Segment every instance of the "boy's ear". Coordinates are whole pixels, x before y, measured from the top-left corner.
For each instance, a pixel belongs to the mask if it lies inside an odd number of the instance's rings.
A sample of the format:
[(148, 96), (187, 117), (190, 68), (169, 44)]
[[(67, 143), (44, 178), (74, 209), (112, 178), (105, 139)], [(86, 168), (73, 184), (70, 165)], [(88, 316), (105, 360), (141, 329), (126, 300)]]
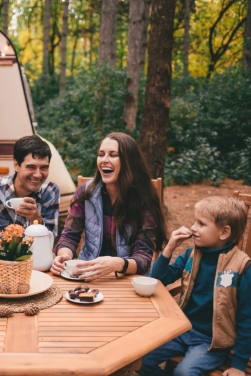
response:
[(18, 167), (19, 167), (18, 163), (14, 158), (13, 162), (15, 171), (17, 172), (18, 171)]
[(231, 227), (228, 225), (224, 225), (226, 226), (223, 226), (220, 236), (221, 241), (222, 240), (225, 240), (229, 238), (231, 235)]

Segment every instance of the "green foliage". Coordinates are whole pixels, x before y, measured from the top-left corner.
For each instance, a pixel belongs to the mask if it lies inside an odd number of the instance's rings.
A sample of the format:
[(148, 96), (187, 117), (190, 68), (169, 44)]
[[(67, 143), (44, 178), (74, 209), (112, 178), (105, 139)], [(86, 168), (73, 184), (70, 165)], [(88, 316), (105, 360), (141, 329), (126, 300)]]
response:
[[(216, 76), (209, 81), (204, 78), (196, 79), (189, 76), (186, 80), (177, 77), (173, 82), (170, 118), (168, 133), (169, 141), (165, 170), (165, 183), (189, 184), (204, 181), (217, 185), (221, 182), (224, 176), (242, 180), (251, 185), (251, 78), (239, 72), (230, 72)], [(39, 124), (38, 132), (54, 144), (60, 153), (73, 177), (80, 173), (86, 176), (92, 176), (96, 167), (96, 153), (99, 143), (105, 135), (113, 131), (126, 131), (123, 118), (124, 104), (126, 94), (126, 73), (122, 70), (113, 71), (106, 66), (105, 68), (96, 68), (89, 72), (82, 70), (76, 78), (67, 81), (65, 94), (60, 96), (56, 95), (58, 88), (56, 81), (44, 86), (42, 78), (33, 85), (33, 94), (35, 93), (36, 116)], [(140, 81), (139, 98), (139, 109), (137, 117), (137, 128), (130, 134), (137, 139), (139, 134), (144, 95), (145, 84), (143, 76)], [(47, 95), (53, 97), (46, 102)]]
[[(196, 181), (209, 180), (216, 184), (218, 184), (223, 173), (229, 177), (243, 179), (245, 183), (250, 184), (251, 150), (250, 144), (251, 130), (251, 78), (239, 72), (229, 72), (223, 75), (217, 75), (209, 81), (198, 80), (196, 85), (192, 79), (181, 95), (180, 81), (174, 81), (174, 88), (173, 93), (178, 94), (172, 99), (169, 132), (169, 147), (172, 146), (175, 150), (172, 157), (169, 157), (166, 169), (166, 178), (168, 182), (173, 181), (186, 184), (195, 180), (189, 181), (188, 175), (194, 175)], [(186, 168), (194, 173), (185, 172)], [(181, 160), (184, 166), (181, 170)], [(201, 162), (204, 167), (201, 170)], [(204, 145), (202, 150), (200, 145)]]
[(104, 136), (112, 131), (125, 131), (125, 126), (123, 116), (124, 103), (126, 92), (126, 75), (124, 71), (113, 71), (106, 67), (101, 69), (97, 68), (90, 72), (83, 71), (70, 83), (68, 83), (67, 89), (64, 95), (54, 98), (41, 106), (37, 106), (37, 119), (39, 126), (38, 132), (53, 143), (60, 153), (73, 176), (80, 173), (86, 176), (91, 176), (94, 174), (96, 165), (96, 154), (98, 146)]
[(220, 169), (219, 160), (218, 162), (219, 153), (216, 149), (209, 146), (204, 139), (197, 138), (198, 144), (191, 149), (184, 150), (184, 152), (174, 159), (170, 158), (167, 154), (165, 169), (165, 184), (170, 185), (174, 182), (178, 184), (187, 184), (198, 183), (202, 181), (210, 183), (214, 185), (219, 185), (223, 181), (224, 175)]

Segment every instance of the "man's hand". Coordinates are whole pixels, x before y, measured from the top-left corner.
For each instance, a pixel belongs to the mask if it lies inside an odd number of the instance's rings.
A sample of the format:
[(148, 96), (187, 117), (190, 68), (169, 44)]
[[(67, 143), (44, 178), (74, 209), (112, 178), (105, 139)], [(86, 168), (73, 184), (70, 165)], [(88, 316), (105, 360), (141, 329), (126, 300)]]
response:
[(184, 226), (183, 226), (178, 229), (172, 232), (170, 239), (168, 243), (163, 252), (163, 255), (166, 257), (171, 257), (173, 251), (184, 241), (188, 239), (192, 235), (192, 231), (188, 228)]
[(37, 205), (35, 199), (34, 199), (30, 197), (26, 197), (25, 196), (23, 204), (22, 202), (17, 210), (16, 208), (16, 213), (17, 215), (22, 216), (28, 219), (30, 222), (32, 224), (34, 220), (38, 220), (39, 224), (43, 222), (40, 211), (38, 210)]
[(223, 376), (245, 376), (245, 372), (242, 371), (238, 369), (232, 367), (228, 369), (223, 372)]

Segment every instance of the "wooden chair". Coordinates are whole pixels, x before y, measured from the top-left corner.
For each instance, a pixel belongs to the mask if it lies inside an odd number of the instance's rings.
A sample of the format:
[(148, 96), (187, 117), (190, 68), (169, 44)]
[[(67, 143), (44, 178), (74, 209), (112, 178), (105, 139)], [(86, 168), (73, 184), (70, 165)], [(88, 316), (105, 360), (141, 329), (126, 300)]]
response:
[(9, 167), (0, 167), (0, 176), (4, 176), (9, 175)]
[[(247, 207), (247, 216), (248, 216), (246, 229), (239, 243), (239, 248), (248, 254), (249, 257), (251, 257), (251, 195), (249, 194), (245, 194), (235, 190), (233, 196), (240, 199), (244, 201)], [(171, 374), (172, 369), (174, 369), (177, 364), (182, 360), (181, 356), (171, 358), (168, 362), (168, 364), (166, 369), (168, 370), (168, 375)], [(225, 369), (226, 369), (231, 365), (227, 364), (226, 364), (214, 370), (207, 373), (206, 372), (206, 376), (221, 376)], [(246, 375), (251, 376), (251, 359), (250, 357), (246, 370)]]
[(251, 195), (249, 194), (240, 193), (239, 191), (234, 191), (234, 196), (244, 201), (247, 207), (248, 212), (247, 213), (248, 219), (246, 228), (242, 238), (239, 244), (240, 249), (241, 249), (247, 253), (250, 258), (251, 258)]
[[(156, 190), (159, 198), (160, 202), (162, 202), (163, 195), (162, 182), (162, 178), (158, 177), (160, 178), (152, 179), (151, 178), (152, 183)], [(85, 177), (81, 175), (79, 175), (77, 179), (77, 185), (78, 187), (82, 184), (87, 182), (88, 181), (92, 179), (92, 177)]]
[[(162, 202), (163, 195), (162, 184), (162, 178), (158, 178), (156, 179), (152, 179), (152, 183), (154, 186), (157, 192), (160, 202)], [(77, 179), (77, 185), (78, 187), (82, 184), (87, 182), (92, 179), (94, 178), (92, 177), (85, 177), (81, 175), (79, 175)], [(76, 252), (77, 254), (78, 256), (82, 248), (84, 240), (84, 233), (83, 233)], [(153, 262), (157, 257), (157, 256), (158, 255), (154, 254), (153, 258)]]

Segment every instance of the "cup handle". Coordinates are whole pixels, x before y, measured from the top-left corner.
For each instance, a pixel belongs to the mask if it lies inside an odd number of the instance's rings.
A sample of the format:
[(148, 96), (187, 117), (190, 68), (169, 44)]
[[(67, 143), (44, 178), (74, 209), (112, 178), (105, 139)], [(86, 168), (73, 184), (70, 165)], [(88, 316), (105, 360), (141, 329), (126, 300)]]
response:
[(9, 199), (8, 201), (5, 202), (7, 203), (5, 203), (7, 207), (12, 209), (11, 202)]

